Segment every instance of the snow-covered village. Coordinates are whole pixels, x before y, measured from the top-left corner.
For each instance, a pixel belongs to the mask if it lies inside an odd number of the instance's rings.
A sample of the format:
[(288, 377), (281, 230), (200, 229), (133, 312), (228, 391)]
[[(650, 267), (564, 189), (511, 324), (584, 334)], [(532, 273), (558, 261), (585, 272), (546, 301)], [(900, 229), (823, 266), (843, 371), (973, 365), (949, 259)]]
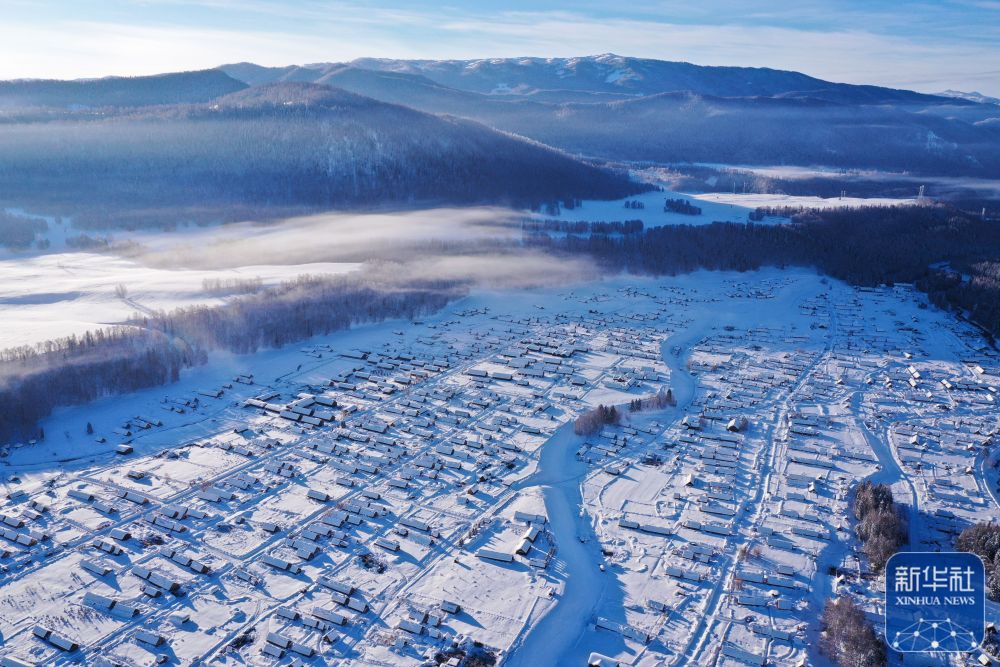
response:
[(962, 526), (999, 513), (993, 443), (1000, 421), (995, 402), (1000, 360), (969, 325), (928, 309), (913, 288), (857, 289), (809, 272), (769, 270), (748, 275), (696, 273), (672, 279), (611, 279), (563, 289), (477, 293), (422, 321), (372, 325), (195, 371), (177, 384), (60, 411), (44, 422), (47, 439), (4, 452), (4, 554), (0, 605), (5, 665), (86, 664), (555, 665), (810, 665), (824, 604), (848, 589), (862, 608), (877, 613), (884, 583), (855, 532), (849, 489), (861, 481), (887, 485), (897, 503), (910, 507), (906, 542), (948, 551)]

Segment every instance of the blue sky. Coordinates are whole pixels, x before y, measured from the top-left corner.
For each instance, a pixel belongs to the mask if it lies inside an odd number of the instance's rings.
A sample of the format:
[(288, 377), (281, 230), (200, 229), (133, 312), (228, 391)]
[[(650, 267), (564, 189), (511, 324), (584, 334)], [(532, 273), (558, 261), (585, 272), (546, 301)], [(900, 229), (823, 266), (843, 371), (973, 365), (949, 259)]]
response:
[(776, 0), (759, 7), (737, 0), (594, 2), (467, 1), (462, 3), (295, 0), (108, 0), (96, 3), (73, 0), (0, 0), (0, 78), (63, 78), (141, 74), (203, 68), (241, 60), (273, 65), (349, 60), (361, 56), (412, 58), (468, 58), (514, 56), (575, 56), (609, 52), (711, 65), (761, 66), (796, 70), (831, 80), (895, 86), (930, 91), (952, 88), (1000, 96), (1000, 0), (946, 0), (939, 2)]

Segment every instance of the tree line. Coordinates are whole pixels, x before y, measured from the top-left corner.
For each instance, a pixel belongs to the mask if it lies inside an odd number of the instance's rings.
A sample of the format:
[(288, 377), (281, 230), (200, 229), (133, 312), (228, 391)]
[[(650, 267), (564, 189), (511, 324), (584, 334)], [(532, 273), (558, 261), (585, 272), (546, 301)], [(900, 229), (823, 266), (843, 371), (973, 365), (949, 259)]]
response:
[[(574, 431), (577, 435), (590, 436), (600, 432), (604, 425), (615, 425), (621, 421), (622, 414), (615, 405), (606, 406), (600, 403), (599, 405), (579, 415), (574, 422)], [(670, 388), (663, 388), (653, 395), (643, 398), (630, 399), (628, 406), (629, 412), (638, 412), (644, 410), (653, 410), (662, 409), (677, 404)]]
[[(851, 596), (843, 595), (827, 601), (821, 615), (820, 651), (837, 665), (844, 667), (884, 667), (887, 663), (887, 646), (863, 610)], [(855, 531), (873, 571), (882, 572), (889, 558), (908, 541), (907, 521), (900, 507), (895, 504), (890, 486), (865, 480), (857, 486), (852, 502), (852, 512), (857, 520)]]
[(118, 394), (177, 381), (182, 369), (206, 361), (205, 352), (160, 332), (126, 327), (115, 327), (88, 333), (80, 337), (73, 336), (35, 346), (27, 346), (5, 351), (1, 354), (0, 388), (0, 441), (40, 435), (36, 423), (58, 406), (85, 403), (105, 396)]
[(615, 406), (606, 406), (602, 404), (578, 416), (574, 423), (574, 432), (578, 435), (589, 436), (600, 432), (604, 425), (610, 425), (619, 423), (621, 416)]
[(37, 235), (45, 232), (48, 228), (47, 222), (43, 219), (35, 217), (14, 215), (0, 209), (0, 246), (15, 249), (26, 249), (36, 240)]
[(667, 198), (664, 204), (664, 212), (672, 212), (687, 215), (696, 216), (701, 215), (702, 209), (691, 204), (689, 200), (683, 199), (673, 199)]
[(986, 571), (986, 586), (987, 594), (993, 601), (1000, 601), (1000, 526), (986, 522), (981, 522), (965, 528), (957, 537), (955, 541), (955, 550), (974, 553), (983, 560)]
[(676, 405), (676, 401), (670, 388), (661, 388), (657, 393), (645, 398), (637, 398), (629, 401), (629, 412), (639, 412), (645, 410), (659, 410), (667, 407)]
[(522, 230), (529, 233), (536, 232), (554, 232), (580, 234), (634, 234), (641, 233), (644, 228), (643, 220), (607, 221), (573, 221), (550, 219), (539, 220), (527, 219), (522, 222)]
[(403, 285), (369, 271), (363, 276), (302, 276), (281, 284), (279, 288), (237, 298), (225, 306), (191, 306), (130, 320), (135, 327), (160, 332), (170, 337), (182, 339), (198, 349), (228, 351), (240, 354), (252, 353), (265, 348), (278, 348), (288, 343), (349, 328), (353, 325), (393, 318), (414, 318), (439, 309), (463, 291), (455, 281), (417, 281), (409, 285)]

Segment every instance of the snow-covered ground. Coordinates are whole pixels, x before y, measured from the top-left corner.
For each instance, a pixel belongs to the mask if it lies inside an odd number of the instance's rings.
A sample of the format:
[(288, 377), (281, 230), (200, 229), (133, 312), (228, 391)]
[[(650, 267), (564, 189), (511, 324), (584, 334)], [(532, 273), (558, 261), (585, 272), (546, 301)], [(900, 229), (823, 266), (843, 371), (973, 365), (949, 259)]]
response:
[(914, 205), (919, 201), (915, 198), (896, 198), (874, 197), (866, 198), (848, 197), (823, 198), (816, 196), (769, 194), (711, 193), (699, 193), (692, 197), (702, 202), (746, 208), (751, 210), (760, 207), (783, 207), (813, 209), (854, 208), (865, 206), (903, 206)]
[(694, 166), (702, 166), (720, 170), (737, 170), (785, 180), (800, 180), (818, 178), (835, 179), (839, 178), (849, 181), (866, 181), (874, 183), (882, 182), (889, 183), (912, 182), (914, 197), (918, 194), (920, 186), (925, 186), (927, 196), (934, 198), (947, 194), (972, 192), (981, 197), (994, 197), (1000, 194), (1000, 180), (962, 176), (949, 176), (918, 174), (867, 169), (847, 169), (817, 166), (781, 165), (737, 165), (713, 163), (698, 163)]
[[(890, 484), (922, 546), (946, 548), (958, 526), (1000, 516), (989, 434), (1000, 426), (994, 400), (1000, 360), (971, 329), (942, 312), (920, 307), (923, 297), (908, 289), (856, 289), (803, 270), (703, 273), (660, 279), (622, 276), (562, 288), (479, 292), (420, 322), (385, 322), (247, 356), (216, 355), (172, 385), (60, 410), (43, 423), (46, 439), (4, 451), (0, 471), (8, 501), (0, 590), (0, 654), (40, 664), (149, 664), (160, 653), (172, 664), (277, 665), (412, 666), (486, 649), (504, 665), (582, 665), (594, 651), (627, 665), (827, 665), (816, 650), (818, 612), (830, 595), (851, 593), (877, 618), (879, 578), (868, 575), (849, 521), (848, 492), (863, 477)], [(590, 435), (575, 435), (571, 422), (598, 403), (623, 406), (623, 421)], [(675, 405), (632, 413), (623, 405), (669, 387)], [(36, 623), (82, 647), (68, 653), (31, 634)], [(113, 453), (124, 442), (133, 453)]]
[[(619, 200), (604, 201), (598, 200), (584, 200), (580, 206), (572, 209), (563, 208), (557, 216), (546, 213), (537, 213), (536, 218), (592, 222), (597, 221), (608, 222), (632, 220), (642, 220), (646, 228), (670, 225), (706, 225), (717, 221), (746, 223), (748, 214), (756, 207), (735, 202), (703, 200), (701, 195), (694, 195), (668, 191), (651, 191)], [(665, 199), (685, 199), (703, 210), (700, 215), (689, 215), (664, 210)], [(626, 203), (639, 202), (643, 208), (629, 208)], [(764, 222), (772, 223), (787, 221), (783, 218), (771, 218)]]
[[(353, 270), (357, 265), (349, 263), (324, 263), (281, 265), (253, 265), (224, 269), (172, 269), (151, 267), (134, 260), (103, 253), (81, 252), (61, 252), (23, 257), (15, 256), (0, 260), (0, 348), (12, 347), (84, 332), (107, 325), (116, 324), (137, 313), (142, 314), (196, 304), (217, 304), (224, 300), (226, 292), (205, 291), (204, 281), (260, 278), (264, 286), (270, 286), (303, 274), (334, 274)], [(125, 286), (125, 299), (118, 294), (119, 285)]]
[[(646, 228), (670, 225), (706, 225), (715, 222), (747, 223), (749, 214), (759, 207), (785, 207), (813, 209), (848, 208), (863, 206), (900, 206), (916, 204), (916, 199), (838, 197), (828, 199), (812, 196), (775, 195), (765, 194), (701, 193), (693, 194), (669, 191), (653, 191), (618, 200), (608, 201), (584, 201), (581, 206), (571, 209), (562, 209), (556, 216), (545, 213), (535, 214), (539, 219), (554, 219), (570, 221), (610, 221), (642, 220)], [(663, 208), (667, 199), (682, 199), (701, 209), (700, 215), (682, 214)], [(787, 222), (787, 217), (768, 217), (757, 224), (771, 224)], [(640, 202), (641, 208), (628, 207), (627, 203)]]

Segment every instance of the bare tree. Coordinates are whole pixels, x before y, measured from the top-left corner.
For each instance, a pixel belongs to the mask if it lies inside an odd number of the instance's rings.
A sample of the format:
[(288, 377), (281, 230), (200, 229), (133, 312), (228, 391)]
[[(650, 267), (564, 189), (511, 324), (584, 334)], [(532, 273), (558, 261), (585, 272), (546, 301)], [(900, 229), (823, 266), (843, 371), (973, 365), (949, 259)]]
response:
[(895, 505), (890, 487), (883, 484), (874, 484), (867, 480), (858, 485), (853, 504), (853, 512), (858, 521), (855, 532), (863, 545), (862, 549), (868, 559), (872, 569), (878, 572), (882, 571), (888, 559), (908, 542), (908, 522), (901, 508)]
[(887, 658), (885, 644), (875, 632), (873, 624), (868, 620), (863, 611), (850, 597), (845, 596), (829, 600), (825, 606), (821, 618), (822, 632), (820, 640), (820, 651), (841, 667), (884, 667), (887, 663)]

